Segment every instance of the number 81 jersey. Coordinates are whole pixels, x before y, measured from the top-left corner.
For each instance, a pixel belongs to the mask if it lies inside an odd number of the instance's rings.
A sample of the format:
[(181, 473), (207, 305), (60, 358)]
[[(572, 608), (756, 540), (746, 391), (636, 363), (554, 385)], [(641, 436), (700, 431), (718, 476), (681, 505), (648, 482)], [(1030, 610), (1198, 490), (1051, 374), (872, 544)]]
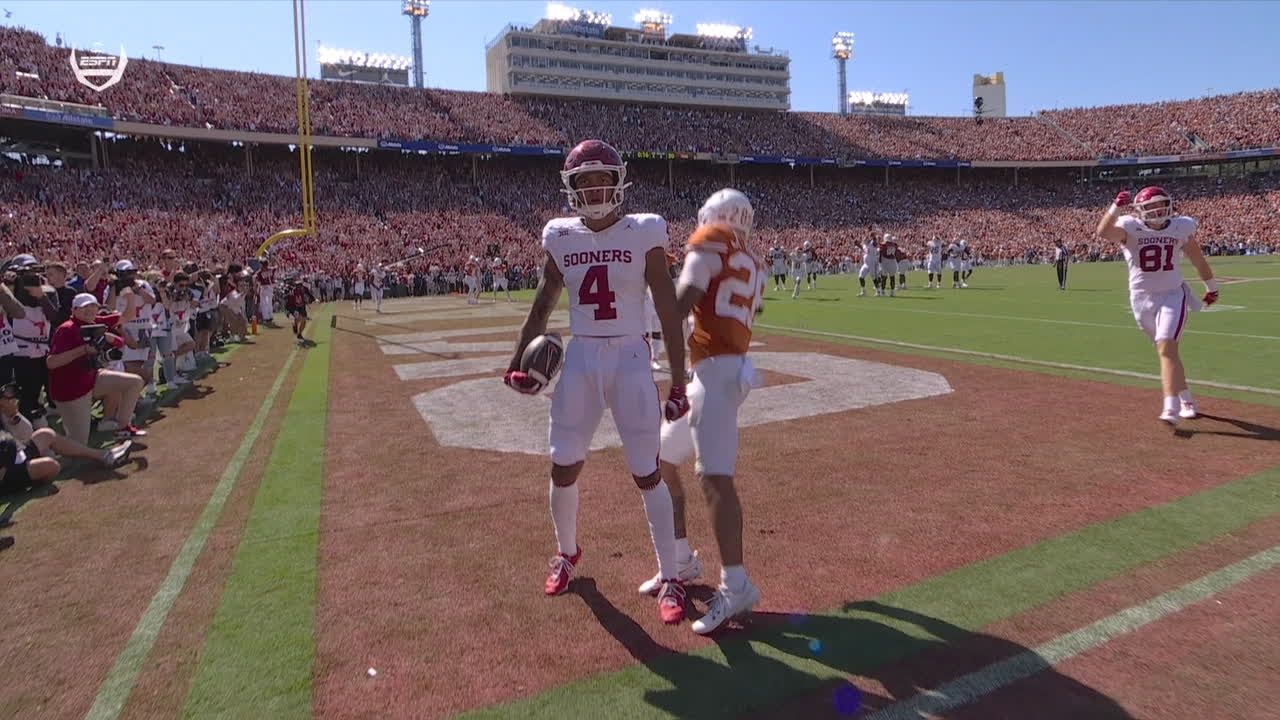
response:
[(1184, 283), (1179, 264), (1182, 249), (1197, 228), (1197, 222), (1188, 216), (1176, 216), (1162, 229), (1153, 229), (1134, 216), (1123, 216), (1116, 225), (1127, 234), (1122, 250), (1129, 268), (1129, 287), (1131, 292), (1158, 293), (1177, 289)]
[(590, 231), (578, 217), (552, 219), (543, 229), (542, 246), (561, 271), (569, 295), (570, 329), (573, 335), (606, 337), (615, 336), (643, 335), (646, 331), (646, 254), (655, 247), (666, 249), (668, 239), (667, 224), (662, 217), (652, 214), (628, 214), (601, 232)]
[(764, 266), (727, 225), (709, 224), (698, 227), (688, 242), (688, 252), (680, 281), (680, 285), (691, 285), (704, 290), (704, 295), (693, 309), (694, 327), (689, 342), (691, 362), (695, 363), (715, 355), (744, 355), (750, 344), (755, 313), (761, 303), (766, 275)]

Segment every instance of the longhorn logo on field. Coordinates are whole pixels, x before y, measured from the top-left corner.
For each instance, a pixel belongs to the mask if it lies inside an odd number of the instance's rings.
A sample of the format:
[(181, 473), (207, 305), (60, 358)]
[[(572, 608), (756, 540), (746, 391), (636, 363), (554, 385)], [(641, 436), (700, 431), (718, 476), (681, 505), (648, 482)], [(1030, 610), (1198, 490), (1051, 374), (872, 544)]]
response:
[(78, 82), (100, 93), (119, 82), (122, 78), (128, 63), (128, 59), (122, 44), (119, 57), (95, 51), (82, 51), (77, 58), (76, 49), (72, 49), (69, 58), (72, 71)]

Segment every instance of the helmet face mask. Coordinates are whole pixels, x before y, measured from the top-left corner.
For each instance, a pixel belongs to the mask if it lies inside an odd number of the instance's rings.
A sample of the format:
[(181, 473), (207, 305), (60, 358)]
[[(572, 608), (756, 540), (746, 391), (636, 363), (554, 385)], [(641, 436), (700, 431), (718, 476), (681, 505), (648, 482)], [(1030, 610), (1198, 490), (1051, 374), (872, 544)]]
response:
[(1150, 186), (1140, 190), (1133, 200), (1133, 206), (1142, 222), (1153, 229), (1160, 229), (1168, 225), (1174, 214), (1172, 198), (1164, 189), (1157, 186)]
[(567, 195), (570, 207), (581, 217), (592, 220), (602, 220), (614, 213), (623, 204), (626, 186), (626, 166), (618, 152), (609, 145), (598, 140), (586, 140), (572, 149), (566, 158), (561, 177), (564, 187), (562, 191)]

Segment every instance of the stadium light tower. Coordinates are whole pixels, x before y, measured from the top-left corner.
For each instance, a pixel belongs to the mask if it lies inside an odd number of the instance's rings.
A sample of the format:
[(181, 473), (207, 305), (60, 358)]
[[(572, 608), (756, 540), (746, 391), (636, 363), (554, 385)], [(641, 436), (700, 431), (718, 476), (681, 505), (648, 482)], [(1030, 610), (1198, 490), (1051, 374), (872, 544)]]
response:
[(423, 18), (429, 14), (430, 0), (404, 0), (402, 7), (402, 14), (409, 17), (411, 22), (412, 54), (414, 72), (413, 79), (414, 88), (423, 88), (423, 72), (422, 39), (421, 23)]
[(847, 61), (851, 58), (854, 41), (853, 33), (841, 31), (836, 33), (832, 39), (832, 57), (836, 60), (837, 70), (838, 92), (838, 111), (841, 116), (846, 116), (848, 112), (847, 71)]

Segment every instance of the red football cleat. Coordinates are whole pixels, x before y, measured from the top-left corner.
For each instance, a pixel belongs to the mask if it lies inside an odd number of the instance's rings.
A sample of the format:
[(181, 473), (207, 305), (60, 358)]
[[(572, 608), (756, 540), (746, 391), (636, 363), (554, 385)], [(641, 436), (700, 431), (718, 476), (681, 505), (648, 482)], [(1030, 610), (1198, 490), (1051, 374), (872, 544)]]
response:
[(660, 616), (663, 622), (667, 624), (678, 624), (684, 620), (687, 594), (682, 582), (677, 579), (669, 579), (663, 581), (661, 588), (657, 596)]
[(575, 555), (571, 557), (559, 552), (550, 561), (551, 572), (546, 580), (544, 590), (545, 594), (549, 596), (559, 595), (565, 591), (573, 578), (576, 565), (580, 560), (582, 555), (582, 550), (579, 546)]

